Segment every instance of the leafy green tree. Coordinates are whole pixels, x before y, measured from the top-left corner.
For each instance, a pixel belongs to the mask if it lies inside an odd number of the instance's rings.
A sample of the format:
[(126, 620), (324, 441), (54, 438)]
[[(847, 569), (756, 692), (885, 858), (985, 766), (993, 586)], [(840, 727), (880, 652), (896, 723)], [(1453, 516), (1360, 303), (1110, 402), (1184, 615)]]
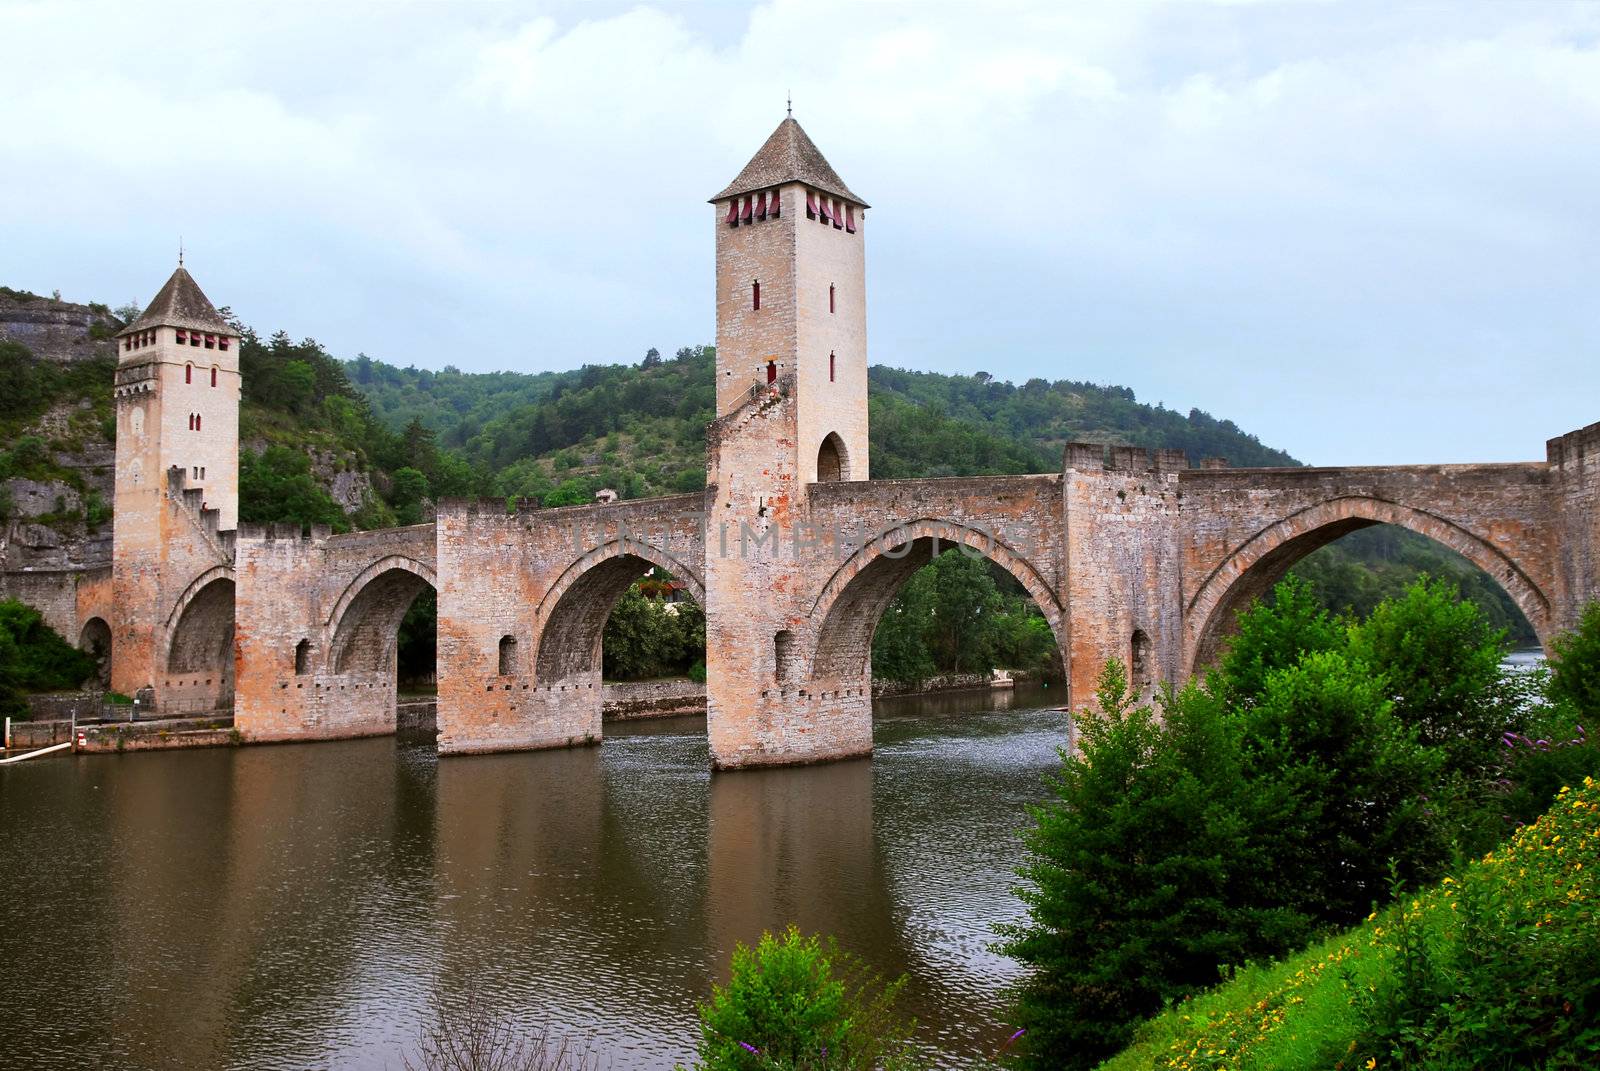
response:
[(1438, 783), (1446, 761), (1443, 752), (1419, 743), (1416, 729), (1397, 718), (1383, 678), (1339, 649), (1306, 652), (1295, 665), (1271, 672), (1257, 702), (1241, 710), (1240, 725), (1247, 775), (1271, 801), (1271, 811), (1257, 818), (1259, 865), (1272, 868), (1280, 904), (1323, 924), (1347, 925), (1364, 917), (1374, 902), (1385, 899), (1388, 862), (1395, 859), (1408, 882), (1426, 876), (1447, 860), (1447, 851), (1427, 818), (1427, 797)]
[(1265, 690), (1267, 679), (1274, 671), (1294, 666), (1305, 654), (1335, 649), (1345, 643), (1345, 623), (1327, 611), (1307, 582), (1290, 576), (1273, 588), (1270, 601), (1258, 601), (1239, 614), (1236, 633), (1229, 640), (1223, 658), (1209, 686), (1231, 704), (1247, 704), (1255, 701)]
[(424, 473), (415, 468), (405, 467), (395, 471), (392, 476), (392, 487), (389, 497), (397, 524), (408, 525), (421, 523), (423, 519), (423, 501), (429, 497), (429, 481)]
[(342, 511), (323, 487), (310, 475), (310, 460), (303, 452), (285, 446), (271, 445), (259, 455), (247, 449), (240, 452), (239, 510), (240, 520), (257, 523), (297, 523), (301, 525), (328, 524), (338, 531), (348, 531), (349, 524)]
[(765, 932), (753, 949), (741, 943), (734, 949), (728, 985), (714, 987), (710, 1001), (700, 1006), (700, 1039), (697, 1045), (696, 1071), (768, 1071), (772, 1069), (810, 1069), (834, 1071), (898, 1071), (916, 1066), (911, 1040), (914, 1023), (901, 1017), (895, 1007), (905, 979), (885, 983), (858, 959), (840, 949), (832, 938), (804, 936), (792, 925), (779, 937)]
[(302, 360), (292, 360), (285, 363), (280, 378), (283, 399), (291, 411), (302, 414), (308, 411), (316, 395), (317, 379), (316, 372), (310, 363)]
[(555, 507), (586, 504), (593, 501), (593, 494), (585, 486), (583, 482), (575, 478), (567, 478), (556, 486), (543, 500), (541, 504), (547, 507)]
[(27, 715), (25, 693), (75, 688), (94, 675), (97, 667), (92, 656), (73, 647), (44, 622), (42, 615), (35, 609), (15, 599), (0, 600), (0, 715), (21, 718)]
[(1460, 599), (1455, 583), (1422, 577), (1397, 597), (1380, 603), (1365, 620), (1349, 626), (1347, 648), (1349, 656), (1382, 676), (1397, 720), (1416, 729), (1421, 743), (1446, 749), (1449, 770), (1463, 772), (1478, 768), (1493, 755), (1502, 731), (1515, 726), (1518, 712), (1507, 703), (1521, 697), (1506, 685), (1501, 664), (1506, 648), (1505, 633), (1492, 627), (1477, 604)]
[(872, 670), (874, 678), (912, 683), (934, 676), (938, 669), (929, 650), (925, 635), (931, 624), (934, 610), (934, 577), (925, 567), (913, 575), (900, 590), (877, 624), (872, 647)]
[(1242, 893), (1256, 888), (1246, 788), (1236, 734), (1223, 706), (1195, 688), (1164, 699), (1164, 721), (1151, 706), (1136, 706), (1123, 665), (1112, 660), (1099, 681), (1096, 706), (1076, 715), (1077, 751), (1063, 753), (1049, 803), (1029, 810), (1034, 825), (1023, 834), (1029, 857), (1021, 872), (1028, 921), (1005, 929), (1002, 949), (1032, 969), (1014, 1004), (1019, 1025), (1026, 1029), (1020, 1054), (1025, 1067), (1054, 1069), (1091, 1067), (1129, 1041), (1134, 1023), (1175, 999), (1216, 981), (1218, 964), (1278, 952), (1304, 929), (1301, 919), (1251, 901)]
[(1551, 676), (1548, 688), (1551, 701), (1569, 706), (1579, 717), (1593, 719), (1600, 715), (1600, 601), (1585, 607), (1576, 629), (1552, 639)]

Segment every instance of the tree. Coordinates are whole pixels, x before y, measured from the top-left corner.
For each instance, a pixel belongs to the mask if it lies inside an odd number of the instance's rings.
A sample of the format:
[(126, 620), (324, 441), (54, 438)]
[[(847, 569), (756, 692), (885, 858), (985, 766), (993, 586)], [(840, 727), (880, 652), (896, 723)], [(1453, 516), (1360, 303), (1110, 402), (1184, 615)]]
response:
[(1421, 743), (1445, 748), (1451, 772), (1464, 772), (1481, 766), (1496, 749), (1501, 732), (1516, 725), (1517, 711), (1509, 705), (1520, 697), (1517, 692), (1506, 688), (1501, 663), (1506, 648), (1504, 631), (1493, 628), (1475, 603), (1461, 600), (1455, 583), (1423, 577), (1408, 587), (1399, 598), (1382, 601), (1365, 620), (1352, 624), (1347, 632), (1349, 657), (1382, 675), (1397, 720), (1416, 729)]
[(1023, 834), (1029, 857), (1020, 872), (1027, 922), (1003, 929), (1002, 949), (1032, 969), (1016, 998), (1017, 1023), (1026, 1030), (1020, 1055), (1030, 1069), (1092, 1067), (1129, 1040), (1134, 1023), (1175, 999), (1216, 981), (1218, 964), (1281, 951), (1300, 923), (1247, 899), (1240, 891), (1251, 889), (1251, 827), (1241, 807), (1246, 795), (1238, 743), (1223, 706), (1196, 688), (1163, 698), (1164, 722), (1151, 706), (1136, 706), (1123, 665), (1112, 660), (1100, 678), (1096, 706), (1076, 714), (1077, 752), (1062, 751), (1062, 766), (1051, 779), (1051, 801), (1029, 810), (1034, 825)]
[(641, 367), (646, 369), (658, 367), (662, 364), (662, 358), (658, 349), (654, 347), (650, 347), (641, 363)]
[(1325, 609), (1309, 583), (1291, 576), (1274, 587), (1270, 601), (1257, 601), (1238, 615), (1236, 632), (1229, 640), (1210, 686), (1231, 704), (1250, 704), (1263, 693), (1271, 672), (1296, 665), (1305, 654), (1337, 648), (1345, 642), (1345, 624)]
[(389, 497), (398, 525), (409, 525), (421, 523), (424, 519), (423, 504), (429, 495), (429, 481), (424, 473), (414, 468), (406, 467), (393, 472), (391, 491)]
[(1552, 641), (1551, 678), (1548, 691), (1552, 701), (1569, 706), (1578, 716), (1592, 719), (1600, 715), (1600, 602), (1593, 602), (1586, 607), (1575, 630), (1557, 637)]
[(338, 531), (349, 530), (348, 520), (329, 494), (310, 474), (310, 459), (301, 451), (279, 445), (271, 445), (258, 455), (248, 449), (240, 451), (239, 512), (240, 520), (257, 523), (296, 523), (302, 526), (328, 524)]
[(825, 1068), (840, 1071), (891, 1071), (915, 1066), (910, 1038), (914, 1024), (897, 1013), (895, 1005), (905, 979), (885, 983), (858, 959), (841, 950), (833, 939), (802, 935), (792, 924), (780, 937), (765, 932), (753, 949), (741, 943), (734, 949), (728, 985), (714, 987), (711, 1000), (699, 1008), (701, 1022), (695, 1071), (765, 1071), (769, 1069)]
[(27, 717), (25, 693), (58, 689), (76, 688), (96, 673), (94, 657), (73, 647), (49, 626), (37, 610), (15, 599), (0, 600), (0, 715), (18, 718)]

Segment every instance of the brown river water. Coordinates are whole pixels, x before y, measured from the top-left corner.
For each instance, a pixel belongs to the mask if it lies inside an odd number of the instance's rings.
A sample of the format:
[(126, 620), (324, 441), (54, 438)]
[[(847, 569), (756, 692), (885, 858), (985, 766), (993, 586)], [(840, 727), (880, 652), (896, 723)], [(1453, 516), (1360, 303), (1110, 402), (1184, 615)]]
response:
[(0, 1066), (11, 1068), (400, 1068), (435, 1004), (468, 993), (504, 1022), (582, 1038), (609, 1068), (661, 1068), (692, 1057), (697, 1003), (722, 979), (733, 946), (790, 923), (833, 935), (887, 975), (907, 974), (906, 1004), (936, 1065), (954, 1068), (995, 1050), (1007, 1036), (1003, 991), (1020, 969), (991, 950), (994, 926), (1022, 916), (1012, 890), (1026, 805), (1046, 798), (1044, 779), (1066, 737), (1065, 715), (1045, 708), (1053, 691), (880, 702), (874, 758), (807, 768), (710, 774), (703, 718), (609, 725), (603, 747), (439, 760), (430, 746), (388, 738), (332, 743), (35, 760), (0, 770)]

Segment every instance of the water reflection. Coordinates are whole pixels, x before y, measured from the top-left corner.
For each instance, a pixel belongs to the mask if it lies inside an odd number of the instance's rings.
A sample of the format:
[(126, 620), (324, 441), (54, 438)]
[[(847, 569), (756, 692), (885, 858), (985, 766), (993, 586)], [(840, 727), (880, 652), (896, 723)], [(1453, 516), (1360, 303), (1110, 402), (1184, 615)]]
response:
[(279, 1068), (396, 1066), (427, 1013), (431, 990), (477, 990), (509, 1019), (592, 1036), (615, 1068), (666, 1066), (691, 1054), (695, 1004), (722, 975), (732, 945), (788, 923), (833, 934), (886, 974), (910, 973), (908, 996), (929, 1040), (953, 1064), (1004, 1037), (999, 991), (1016, 967), (988, 950), (993, 924), (1019, 913), (1009, 890), (1024, 805), (1043, 796), (1040, 776), (1065, 736), (1059, 713), (1025, 709), (975, 715), (982, 696), (955, 702), (896, 701), (878, 714), (876, 760), (711, 777), (701, 718), (619, 726), (602, 748), (438, 761), (430, 749), (389, 740), (45, 761), (0, 771), (0, 961), (8, 965), (8, 1065)]

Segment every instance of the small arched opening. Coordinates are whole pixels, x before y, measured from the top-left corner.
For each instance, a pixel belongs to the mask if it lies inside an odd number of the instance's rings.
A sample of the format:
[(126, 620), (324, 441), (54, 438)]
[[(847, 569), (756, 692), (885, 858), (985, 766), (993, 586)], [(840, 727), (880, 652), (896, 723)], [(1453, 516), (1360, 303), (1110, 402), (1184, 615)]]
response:
[(112, 639), (108, 624), (103, 618), (93, 617), (84, 623), (78, 642), (79, 649), (87, 653), (95, 660), (97, 667), (96, 679), (102, 687), (109, 686), (111, 675), (111, 661)]
[(311, 656), (311, 642), (307, 639), (303, 639), (295, 646), (294, 661), (294, 671), (296, 676), (305, 676), (310, 672)]
[(517, 672), (517, 656), (518, 642), (514, 636), (508, 634), (501, 637), (498, 644), (498, 675), (503, 676), (511, 676)]
[(774, 678), (780, 685), (802, 679), (802, 668), (799, 664), (799, 650), (795, 635), (791, 630), (783, 629), (774, 634)]
[(836, 432), (830, 432), (824, 439), (819, 448), (817, 459), (817, 483), (848, 481), (848, 472), (847, 451), (842, 439)]
[(1130, 639), (1128, 660), (1130, 681), (1135, 689), (1141, 690), (1149, 686), (1153, 680), (1153, 660), (1152, 645), (1149, 637), (1143, 629), (1134, 629)]

